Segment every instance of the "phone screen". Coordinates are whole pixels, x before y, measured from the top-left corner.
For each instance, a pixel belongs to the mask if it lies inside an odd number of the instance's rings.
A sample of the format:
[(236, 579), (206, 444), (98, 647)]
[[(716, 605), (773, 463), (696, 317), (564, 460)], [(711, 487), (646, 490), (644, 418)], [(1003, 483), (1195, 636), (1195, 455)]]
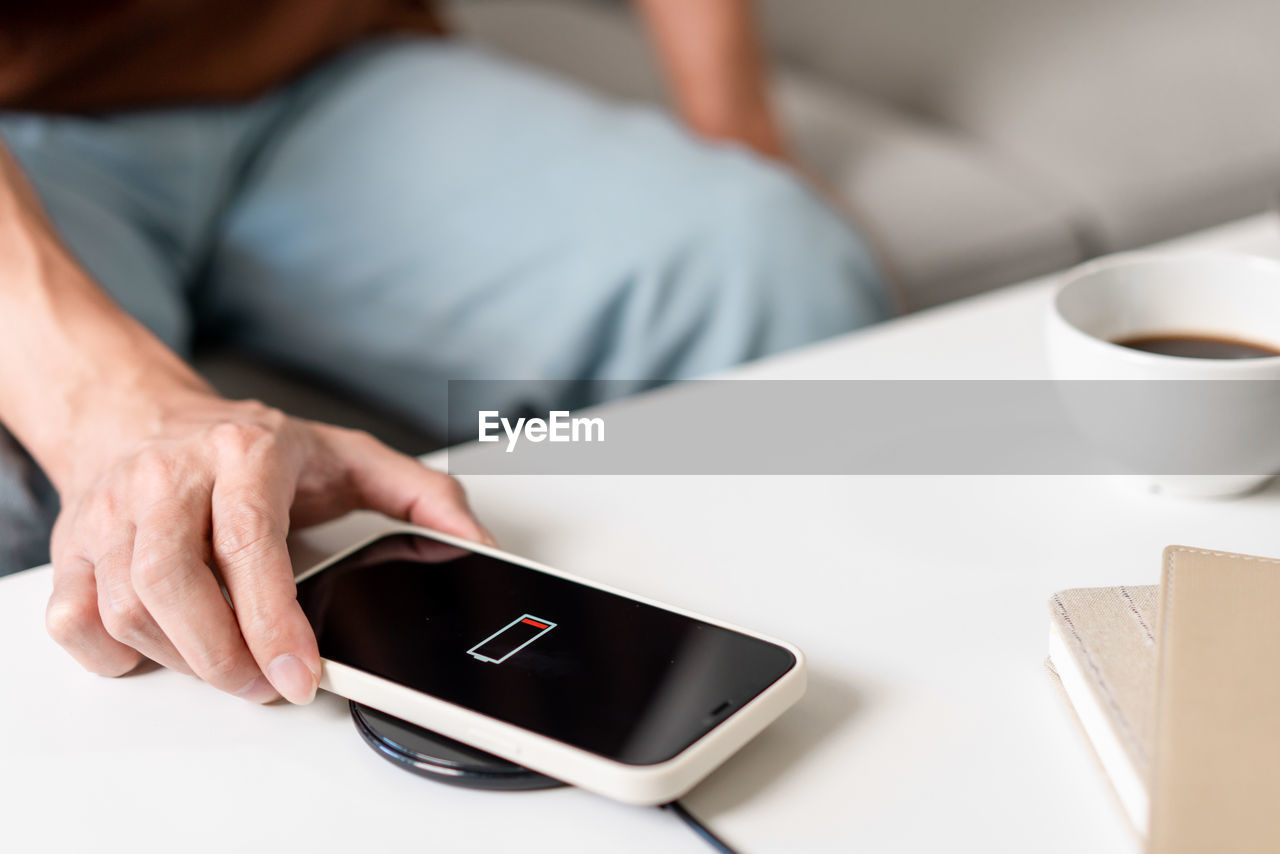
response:
[(298, 584), (298, 598), (315, 631), (322, 656), (496, 719), (618, 761), (638, 765), (656, 764), (674, 757), (793, 668), (796, 658), (784, 647), (592, 587), (415, 534), (395, 534), (377, 541)]

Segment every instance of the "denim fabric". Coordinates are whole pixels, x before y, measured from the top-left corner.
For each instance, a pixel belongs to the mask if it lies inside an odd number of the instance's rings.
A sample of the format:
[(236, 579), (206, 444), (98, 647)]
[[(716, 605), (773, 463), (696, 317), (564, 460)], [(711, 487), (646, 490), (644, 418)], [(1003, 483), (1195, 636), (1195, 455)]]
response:
[[(196, 335), (212, 337), (359, 392), (441, 434), (449, 379), (611, 379), (613, 391), (632, 391), (709, 372), (871, 323), (888, 313), (885, 289), (864, 243), (798, 179), (736, 146), (704, 144), (658, 111), (609, 102), (568, 83), (448, 40), (395, 38), (363, 44), (267, 97), (241, 104), (196, 106), (89, 117), (8, 113), (0, 115), (0, 132), (28, 173), (66, 243), (116, 300), (180, 353), (188, 353)], [(29, 459), (0, 435), (0, 541), (0, 574), (42, 560), (53, 508)], [(564, 399), (504, 402), (508, 408), (572, 408), (596, 402), (570, 384), (546, 384)]]

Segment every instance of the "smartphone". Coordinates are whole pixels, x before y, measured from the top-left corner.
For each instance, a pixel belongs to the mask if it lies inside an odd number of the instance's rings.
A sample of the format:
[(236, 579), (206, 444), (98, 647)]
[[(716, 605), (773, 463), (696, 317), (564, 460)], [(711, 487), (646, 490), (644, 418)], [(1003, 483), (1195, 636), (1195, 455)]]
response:
[(298, 598), (315, 631), (324, 665), (320, 687), (563, 781), (629, 804), (664, 804), (683, 795), (801, 697), (805, 685), (804, 660), (796, 646), (578, 578), (493, 549), (420, 528), (404, 528), (361, 544), (299, 575)]

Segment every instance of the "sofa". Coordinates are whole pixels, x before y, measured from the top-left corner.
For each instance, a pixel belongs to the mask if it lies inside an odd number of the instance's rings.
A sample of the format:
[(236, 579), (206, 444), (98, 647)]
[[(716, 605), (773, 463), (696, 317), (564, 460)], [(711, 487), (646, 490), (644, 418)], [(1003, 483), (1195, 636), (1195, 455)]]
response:
[[(1099, 254), (1138, 246), (1267, 209), (1280, 189), (1280, 51), (1280, 3), (1271, 0), (757, 0), (775, 74), (775, 100), (792, 146), (808, 169), (844, 199), (883, 254), (909, 311), (925, 308), (1061, 268)], [(462, 36), (622, 99), (667, 104), (662, 78), (632, 7), (621, 0), (452, 0), (445, 8)], [(405, 450), (422, 451), (430, 438), (304, 382), (287, 381), (230, 353), (204, 355), (199, 364), (227, 394), (257, 396), (303, 414), (370, 429)]]

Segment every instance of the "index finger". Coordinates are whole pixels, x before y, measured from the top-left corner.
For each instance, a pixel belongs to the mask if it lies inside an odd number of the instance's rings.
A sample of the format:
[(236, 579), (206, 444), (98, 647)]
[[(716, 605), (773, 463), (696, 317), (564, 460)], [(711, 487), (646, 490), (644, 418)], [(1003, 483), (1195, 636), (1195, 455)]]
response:
[(464, 490), (456, 479), (444, 473), (433, 470), (414, 458), (400, 453), (370, 437), (356, 436), (353, 442), (342, 444), (338, 451), (352, 473), (352, 483), (362, 506), (408, 522), (491, 545), (496, 545), (494, 538), (477, 520), (470, 507)]

